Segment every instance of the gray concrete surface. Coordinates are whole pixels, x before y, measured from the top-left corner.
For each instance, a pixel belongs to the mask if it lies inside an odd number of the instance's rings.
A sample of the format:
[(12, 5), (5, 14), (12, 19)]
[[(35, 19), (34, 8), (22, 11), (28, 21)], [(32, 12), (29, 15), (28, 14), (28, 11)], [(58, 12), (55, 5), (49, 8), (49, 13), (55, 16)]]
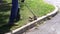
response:
[[(23, 34), (60, 34), (60, 11), (57, 15), (50, 20), (46, 21), (44, 24), (39, 25), (39, 27), (37, 27), (38, 29), (33, 28), (28, 31), (25, 33)], [(59, 7), (57, 8), (60, 8), (60, 0), (44, 0), (47, 2), (55, 5)]]

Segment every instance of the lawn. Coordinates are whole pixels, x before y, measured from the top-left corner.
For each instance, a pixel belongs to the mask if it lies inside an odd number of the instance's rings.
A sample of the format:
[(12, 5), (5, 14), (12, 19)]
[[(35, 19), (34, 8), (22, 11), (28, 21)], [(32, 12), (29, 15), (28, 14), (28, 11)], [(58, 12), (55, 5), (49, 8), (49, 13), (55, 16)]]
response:
[[(29, 19), (29, 17), (33, 17), (33, 15), (30, 11), (26, 6), (27, 5), (37, 17), (40, 17), (47, 14), (48, 13), (49, 13), (54, 10), (54, 6), (51, 5), (44, 2), (42, 1), (44, 0), (25, 0), (25, 3), (22, 3), (19, 1), (21, 5), (20, 13), (22, 18), (20, 21), (16, 22), (17, 23), (19, 24), (16, 26), (14, 26), (10, 29), (15, 29), (24, 25), (28, 23), (30, 22), (28, 21)], [(8, 3), (6, 4), (4, 4), (0, 5), (0, 27), (2, 27), (2, 25), (6, 24), (7, 22), (8, 24), (10, 13), (11, 9), (10, 11), (11, 7), (11, 0), (4, 0), (3, 4), (4, 3)], [(3, 29), (5, 28), (1, 28)]]

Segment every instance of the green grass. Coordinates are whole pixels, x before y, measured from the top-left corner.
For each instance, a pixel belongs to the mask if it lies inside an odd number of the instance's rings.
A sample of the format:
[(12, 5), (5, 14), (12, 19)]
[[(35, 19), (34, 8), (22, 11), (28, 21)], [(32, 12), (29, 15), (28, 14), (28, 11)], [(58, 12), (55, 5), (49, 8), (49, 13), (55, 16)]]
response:
[(1, 4), (0, 7), (0, 27), (5, 24), (7, 23), (9, 18), (11, 5), (10, 4), (6, 4), (7, 3), (9, 3), (7, 1), (3, 1), (3, 3), (6, 3), (4, 4)]
[[(30, 0), (26, 0), (22, 9), (24, 10), (21, 10), (21, 15), (23, 19), (21, 21), (17, 22), (19, 26), (15, 26), (16, 28), (21, 26), (29, 22), (28, 21), (29, 16), (33, 17), (32, 13), (31, 13), (27, 7), (26, 8), (25, 4), (29, 6), (29, 9), (30, 7), (32, 11), (33, 9), (33, 13), (38, 17), (40, 17), (47, 14), (48, 13), (49, 13), (54, 10), (54, 6), (51, 5), (44, 2), (42, 1), (44, 0), (32, 0), (34, 1)], [(14, 27), (11, 29), (16, 29)]]
[[(23, 3), (20, 4), (24, 6), (21, 6), (21, 7), (20, 11), (22, 19), (23, 20), (21, 20), (17, 22), (15, 22), (19, 24), (16, 26), (14, 26), (10, 29), (15, 29), (24, 25), (28, 23), (30, 21), (28, 21), (30, 16), (33, 17), (33, 15), (30, 11), (25, 5), (25, 4), (29, 6), (31, 9), (32, 11), (33, 9), (33, 13), (38, 17), (40, 17), (47, 14), (48, 13), (49, 13), (54, 10), (54, 6), (51, 5), (44, 2), (42, 1), (44, 0), (25, 0), (25, 1), (24, 5)], [(9, 18), (10, 14), (11, 5), (9, 4), (8, 4), (5, 6), (6, 5), (1, 5), (0, 10), (0, 27), (5, 24), (8, 23)], [(11, 0), (4, 0), (5, 2), (4, 3), (11, 3)], [(8, 5), (9, 6), (7, 6), (7, 5)], [(4, 10), (4, 8), (5, 8), (5, 9)]]

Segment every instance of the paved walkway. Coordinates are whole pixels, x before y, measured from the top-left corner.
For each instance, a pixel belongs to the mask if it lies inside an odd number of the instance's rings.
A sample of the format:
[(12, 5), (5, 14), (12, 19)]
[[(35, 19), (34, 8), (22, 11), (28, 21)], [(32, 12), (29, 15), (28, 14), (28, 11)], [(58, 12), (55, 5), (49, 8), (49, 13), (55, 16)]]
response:
[[(46, 21), (46, 23), (39, 26), (38, 29), (32, 29), (25, 33), (28, 34), (60, 34), (60, 13), (57, 14), (57, 15), (50, 20)], [(60, 5), (58, 4), (60, 4), (60, 0), (46, 0), (44, 1), (48, 2), (52, 4), (56, 4), (54, 5), (58, 6), (59, 9)]]

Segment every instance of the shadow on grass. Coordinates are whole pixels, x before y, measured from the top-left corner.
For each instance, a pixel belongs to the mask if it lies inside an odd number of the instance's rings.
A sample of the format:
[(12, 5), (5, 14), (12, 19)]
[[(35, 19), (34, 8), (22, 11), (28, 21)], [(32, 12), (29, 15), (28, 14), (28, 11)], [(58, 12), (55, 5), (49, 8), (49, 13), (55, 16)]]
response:
[(2, 25), (7, 23), (8, 21), (8, 19), (9, 15), (6, 15), (0, 14), (0, 26), (2, 26)]
[[(9, 20), (9, 13), (10, 13), (11, 5), (7, 1), (3, 1), (0, 3), (0, 34), (3, 34), (10, 31), (10, 29), (12, 26), (9, 26), (4, 24), (7, 24)], [(4, 26), (3, 26), (4, 25)]]
[(4, 34), (12, 31), (9, 29), (13, 26), (3, 25), (5, 26), (0, 27), (0, 34)]

